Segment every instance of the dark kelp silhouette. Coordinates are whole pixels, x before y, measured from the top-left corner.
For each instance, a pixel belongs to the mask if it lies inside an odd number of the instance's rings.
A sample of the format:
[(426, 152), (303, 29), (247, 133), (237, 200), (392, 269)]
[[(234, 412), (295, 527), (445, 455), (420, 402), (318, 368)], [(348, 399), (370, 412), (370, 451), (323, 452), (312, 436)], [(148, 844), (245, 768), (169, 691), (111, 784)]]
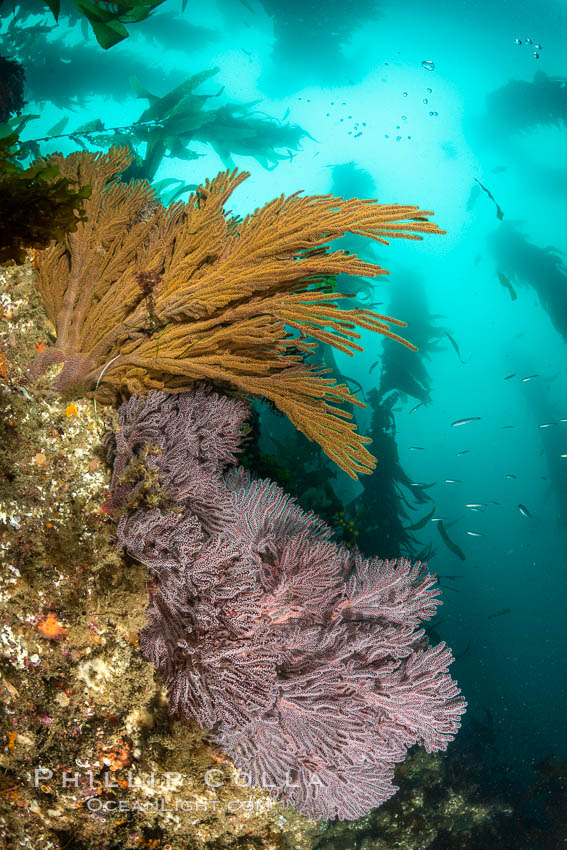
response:
[(486, 99), (487, 114), (485, 119), (491, 131), (500, 135), (508, 135), (531, 130), (540, 126), (550, 126), (567, 127), (567, 78), (549, 77), (542, 71), (537, 71), (532, 82), (512, 80), (488, 95)]
[(286, 67), (286, 74), (274, 73), (268, 83), (270, 89), (280, 91), (299, 81), (303, 83), (321, 83), (327, 86), (331, 80), (347, 75), (351, 78), (354, 73), (352, 65), (345, 57), (341, 48), (348, 43), (354, 31), (377, 17), (378, 5), (377, 0), (361, 0), (348, 6), (338, 0), (312, 0), (306, 3), (301, 0), (261, 0), (263, 7), (273, 20), (275, 39), (273, 58), (275, 67)]
[[(70, 0), (70, 2), (64, 2), (63, 15), (73, 20), (80, 18), (88, 22), (100, 46), (104, 49), (108, 49), (129, 36), (126, 25), (138, 22), (147, 18), (165, 0), (120, 0), (114, 3), (103, 3), (92, 0)], [(57, 23), (61, 10), (61, 0), (44, 0), (36, 9), (41, 13), (47, 6), (51, 11)], [(21, 3), (15, 8), (25, 14), (27, 10)]]
[[(558, 420), (565, 415), (564, 409), (555, 404), (546, 390), (546, 386), (543, 382), (531, 381), (520, 385), (535, 419), (540, 423), (550, 423), (549, 427), (537, 429), (542, 448), (540, 453), (546, 465), (546, 471), (547, 491), (545, 495), (546, 501), (551, 496), (555, 501), (557, 507), (553, 506), (553, 501), (549, 502), (545, 512), (556, 528), (567, 529), (567, 458), (561, 456), (566, 452), (565, 425)], [(527, 368), (527, 375), (531, 370), (531, 364)]]
[[(371, 174), (358, 166), (354, 161), (332, 166), (331, 194), (347, 199), (355, 197), (370, 199), (377, 197), (375, 182)], [(334, 283), (339, 292), (348, 291), (355, 294), (357, 302), (367, 307), (381, 303), (379, 290), (375, 282), (370, 278), (354, 277), (349, 280), (346, 275), (339, 275)], [(349, 233), (336, 243), (336, 247), (358, 256), (363, 256), (370, 262), (379, 263), (378, 253), (374, 244), (355, 234)], [(348, 280), (349, 285), (345, 290), (345, 284)]]
[(427, 559), (431, 554), (430, 550), (418, 553), (419, 545), (415, 537), (404, 524), (418, 505), (431, 504), (431, 497), (411, 480), (401, 466), (397, 447), (395, 418), (392, 409), (400, 397), (394, 392), (383, 398), (375, 388), (368, 393), (368, 399), (372, 409), (372, 417), (369, 432), (373, 445), (379, 453), (380, 461), (369, 480), (361, 480), (363, 491), (350, 506), (349, 518), (358, 530), (357, 543), (363, 550), (373, 552), (379, 547), (386, 557), (393, 557), (393, 552), (402, 552), (409, 556)]
[[(382, 396), (394, 389), (405, 395), (410, 395), (425, 404), (429, 403), (430, 378), (423, 361), (430, 352), (439, 348), (438, 342), (447, 332), (435, 324), (435, 318), (429, 312), (423, 287), (415, 274), (409, 271), (396, 276), (389, 305), (392, 314), (402, 306), (407, 316), (413, 344), (417, 346), (418, 352), (411, 352), (411, 358), (397, 358), (390, 346), (385, 345), (382, 360), (382, 376), (379, 391)], [(377, 194), (375, 183), (371, 174), (351, 161), (333, 166), (331, 190), (332, 194), (349, 199), (353, 197), (376, 198)], [(355, 294), (359, 303), (364, 306), (376, 306), (383, 303), (384, 298), (376, 281), (370, 278), (339, 276), (336, 280), (337, 291), (342, 292), (346, 283), (348, 291)], [(349, 233), (337, 243), (337, 247), (363, 257), (374, 263), (381, 263), (375, 245), (355, 234)]]
[(193, 24), (186, 16), (180, 15), (175, 10), (164, 13), (155, 14), (146, 20), (139, 23), (132, 33), (133, 40), (138, 40), (140, 36), (147, 38), (155, 44), (169, 51), (177, 50), (184, 53), (200, 48), (219, 37), (217, 30)]
[(62, 240), (67, 233), (76, 231), (79, 223), (85, 220), (83, 201), (90, 196), (90, 186), (76, 187), (73, 181), (59, 175), (58, 165), (38, 162), (24, 169), (17, 157), (19, 144), (17, 134), (0, 137), (0, 251), (0, 264), (10, 261), (21, 263), (25, 261), (28, 248), (42, 249), (48, 246), (52, 240)]
[(206, 109), (207, 101), (222, 94), (223, 86), (213, 93), (201, 94), (194, 90), (217, 74), (220, 69), (215, 67), (196, 73), (163, 96), (154, 95), (136, 79), (130, 80), (138, 98), (147, 99), (149, 104), (133, 124), (122, 128), (106, 128), (98, 118), (91, 128), (79, 128), (69, 135), (88, 136), (91, 143), (104, 148), (111, 144), (127, 145), (134, 152), (134, 161), (122, 179), (142, 179), (153, 180), (164, 156), (187, 160), (197, 159), (201, 155), (189, 147), (192, 141), (210, 144), (228, 167), (234, 167), (232, 155), (251, 156), (265, 168), (274, 168), (280, 160), (289, 158), (291, 151), (299, 149), (301, 139), (309, 135), (298, 125), (284, 124), (251, 108), (258, 103), (227, 104), (216, 109)]
[(554, 850), (559, 845), (567, 829), (567, 759), (563, 754), (550, 753), (540, 762), (534, 765), (535, 779), (533, 784), (525, 793), (520, 801), (524, 811), (519, 812), (518, 821), (527, 824), (522, 836), (529, 837), (530, 845), (545, 850)]
[(366, 170), (357, 165), (353, 160), (349, 162), (337, 164), (332, 166), (332, 181), (331, 190), (332, 194), (342, 197), (347, 198), (357, 197), (362, 198), (369, 198), (376, 197), (376, 188), (374, 179), (370, 173)]
[[(417, 519), (410, 528), (410, 517), (416, 506), (432, 502), (427, 493), (413, 482), (401, 467), (396, 441), (395, 417), (392, 410), (399, 398), (399, 392), (413, 395), (425, 403), (429, 401), (430, 380), (421, 355), (436, 348), (434, 341), (443, 337), (443, 330), (435, 326), (426, 305), (423, 289), (411, 274), (406, 274), (401, 282), (396, 280), (394, 293), (401, 292), (400, 299), (409, 316), (418, 351), (412, 353), (414, 362), (396, 359), (389, 346), (384, 346), (382, 357), (374, 366), (382, 365), (382, 380), (379, 390), (373, 389), (363, 398), (372, 406), (372, 417), (369, 435), (383, 453), (371, 481), (362, 481), (363, 491), (346, 509), (343, 521), (347, 534), (354, 534), (357, 544), (373, 552), (380, 541), (387, 552), (401, 551), (412, 557), (418, 553), (419, 545), (412, 532), (425, 526)], [(373, 198), (378, 194), (372, 174), (351, 162), (333, 166), (331, 192), (344, 198), (357, 197)], [(370, 278), (337, 276), (336, 289), (343, 292), (347, 280), (361, 305), (380, 304), (380, 285)], [(338, 242), (336, 246), (357, 254), (361, 251), (366, 258), (375, 262), (379, 260), (375, 245), (350, 232)], [(348, 377), (340, 372), (333, 350), (325, 346), (320, 356), (341, 375), (341, 380), (348, 382)]]
[(502, 224), (502, 225), (488, 237), (488, 244), (493, 255), (498, 272), (502, 273), (514, 283), (530, 286), (537, 292), (541, 305), (548, 314), (555, 328), (567, 342), (567, 267), (560, 252), (552, 247), (542, 248), (530, 242), (517, 228), (514, 223)]
[[(262, 478), (271, 478), (291, 493), (305, 510), (314, 510), (335, 529), (335, 537), (349, 546), (355, 544), (371, 552), (385, 552), (385, 558), (398, 551), (409, 557), (429, 558), (432, 550), (423, 550), (408, 524), (411, 514), (419, 507), (421, 512), (431, 513), (427, 506), (432, 504), (429, 495), (409, 478), (401, 467), (396, 441), (395, 421), (392, 409), (398, 399), (396, 393), (381, 402), (375, 389), (371, 390), (368, 399), (373, 411), (369, 435), (380, 454), (380, 461), (371, 477), (359, 480), (364, 490), (349, 502), (348, 490), (340, 479), (342, 473), (280, 414), (274, 409), (268, 410), (264, 403), (251, 420), (252, 432), (241, 462)], [(284, 448), (286, 461), (284, 466), (281, 459)]]
[(406, 271), (396, 276), (392, 296), (388, 307), (389, 311), (396, 311), (403, 305), (408, 325), (408, 335), (419, 350), (410, 357), (399, 356), (392, 346), (385, 343), (382, 358), (382, 368), (379, 387), (381, 397), (394, 389), (405, 397), (410, 396), (425, 404), (430, 403), (431, 379), (425, 361), (431, 352), (439, 349), (439, 343), (446, 335), (446, 330), (435, 324), (436, 317), (430, 314), (424, 289), (418, 276), (412, 272)]
[[(167, 155), (185, 160), (198, 159), (198, 154), (188, 148), (188, 143), (194, 138), (195, 132), (208, 122), (213, 120), (215, 111), (203, 109), (209, 98), (220, 95), (224, 89), (220, 88), (215, 94), (196, 94), (194, 90), (218, 72), (218, 67), (196, 73), (160, 98), (144, 87), (135, 79), (131, 80), (136, 96), (148, 100), (149, 104), (136, 120), (133, 133), (125, 132), (117, 143), (126, 143), (136, 151), (137, 146), (145, 144), (145, 152), (143, 157), (137, 153), (136, 158), (122, 179), (144, 179), (153, 180), (163, 157)], [(101, 142), (102, 148), (107, 145), (108, 140), (103, 138)]]
[(229, 103), (214, 111), (213, 118), (196, 131), (194, 139), (210, 144), (227, 168), (235, 167), (232, 155), (253, 157), (261, 166), (269, 170), (275, 168), (280, 160), (293, 158), (293, 152), (301, 148), (301, 140), (306, 137), (315, 140), (298, 125), (288, 123), (284, 124), (262, 112), (252, 109), (259, 101), (241, 104)]
[(21, 114), (24, 104), (24, 70), (21, 64), (16, 61), (0, 55), (0, 123), (6, 122), (13, 116)]
[(132, 95), (129, 80), (132, 74), (141, 79), (143, 83), (151, 84), (158, 71), (162, 85), (174, 87), (185, 75), (152, 66), (141, 52), (128, 49), (113, 51), (101, 57), (101, 51), (93, 41), (70, 44), (63, 36), (63, 31), (46, 20), (38, 21), (36, 16), (19, 14), (9, 18), (2, 36), (2, 47), (6, 54), (22, 63), (25, 70), (25, 89), (26, 99), (38, 104), (50, 102), (61, 108), (73, 110), (85, 104), (88, 97), (95, 95), (110, 95), (119, 101)]

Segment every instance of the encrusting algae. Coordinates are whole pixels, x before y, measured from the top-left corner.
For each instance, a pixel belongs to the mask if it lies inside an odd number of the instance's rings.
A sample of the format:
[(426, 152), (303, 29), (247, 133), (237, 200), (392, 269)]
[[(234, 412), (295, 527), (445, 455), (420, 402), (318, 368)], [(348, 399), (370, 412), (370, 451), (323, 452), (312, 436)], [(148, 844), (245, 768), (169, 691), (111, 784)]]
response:
[(56, 330), (56, 343), (40, 352), (31, 372), (36, 375), (55, 361), (64, 363), (55, 387), (65, 394), (91, 394), (98, 402), (113, 403), (154, 388), (175, 392), (190, 389), (196, 380), (206, 380), (226, 390), (268, 399), (353, 478), (374, 468), (375, 460), (365, 446), (370, 440), (358, 434), (350, 412), (339, 406), (345, 403), (364, 406), (345, 386), (326, 376), (330, 370), (308, 364), (305, 359), (321, 341), (349, 355), (361, 350), (359, 329), (371, 330), (414, 348), (390, 328), (405, 323), (363, 308), (343, 309), (336, 303), (350, 296), (332, 291), (332, 276), (343, 274), (372, 277), (386, 273), (381, 267), (339, 250), (329, 252), (327, 243), (349, 232), (388, 244), (390, 238), (420, 239), (422, 234), (444, 232), (426, 218), (432, 214), (414, 206), (382, 205), (370, 200), (336, 198), (331, 195), (278, 197), (241, 221), (223, 211), (232, 192), (250, 175), (227, 170), (198, 188), (188, 201), (163, 208), (147, 181), (120, 183), (120, 174), (130, 165), (132, 154), (127, 148), (111, 148), (105, 155), (83, 152), (49, 157), (65, 178), (93, 188), (85, 204), (86, 221), (79, 223), (76, 231), (36, 254), (39, 290), (45, 309)]

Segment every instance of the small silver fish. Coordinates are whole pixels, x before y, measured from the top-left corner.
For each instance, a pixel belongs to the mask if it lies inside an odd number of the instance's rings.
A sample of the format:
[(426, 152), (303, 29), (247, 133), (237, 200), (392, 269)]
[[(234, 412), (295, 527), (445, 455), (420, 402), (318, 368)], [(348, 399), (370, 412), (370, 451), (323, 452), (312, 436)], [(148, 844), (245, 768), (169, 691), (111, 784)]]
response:
[(467, 361), (463, 360), (460, 354), (460, 351), (458, 345), (453, 337), (446, 331), (446, 335), (451, 343), (460, 361), (465, 366)]
[(479, 532), (473, 531), (467, 531), (466, 534), (475, 537), (483, 537), (486, 535), (484, 534)]
[(538, 427), (541, 429), (543, 429), (551, 427), (558, 423), (553, 422), (551, 423), (544, 423), (539, 425)]
[(538, 374), (534, 374), (523, 378), (521, 380), (522, 382), (526, 382), (540, 376)]
[(430, 513), (425, 516), (415, 523), (407, 528), (408, 531), (413, 531), (418, 530), (426, 526), (429, 521), (433, 516), (435, 512), (435, 507), (433, 507)]
[(520, 512), (524, 517), (529, 518), (533, 518), (531, 514), (527, 508), (522, 504), (521, 503), (517, 505)]
[(468, 417), (470, 418), (466, 418), (458, 420), (457, 420), (451, 423), (451, 427), (455, 427), (463, 425), (468, 424), (474, 421), (478, 421), (482, 418), (480, 417)]
[(497, 611), (493, 612), (488, 615), (488, 619), (490, 619), (501, 616), (506, 615), (510, 613), (512, 609), (508, 608), (504, 608), (506, 609), (501, 609)]
[(499, 281), (504, 288), (508, 290), (512, 300), (517, 300), (517, 295), (510, 281), (507, 276), (500, 271), (498, 271), (497, 274)]
[(517, 479), (517, 476), (513, 474), (507, 474), (505, 477), (508, 479)]
[(411, 446), (410, 448), (409, 446), (409, 451), (424, 450), (424, 447), (416, 446)]
[(517, 373), (512, 373), (506, 376), (505, 376), (504, 380), (509, 380), (517, 375)]
[(470, 452), (470, 450), (463, 450), (461, 451), (456, 453), (456, 456), (460, 456)]
[(445, 483), (462, 483), (462, 481), (457, 479), (451, 479), (447, 478), (449, 479), (445, 479)]
[(467, 503), (466, 506), (468, 508), (473, 508), (486, 507), (486, 504), (484, 503)]

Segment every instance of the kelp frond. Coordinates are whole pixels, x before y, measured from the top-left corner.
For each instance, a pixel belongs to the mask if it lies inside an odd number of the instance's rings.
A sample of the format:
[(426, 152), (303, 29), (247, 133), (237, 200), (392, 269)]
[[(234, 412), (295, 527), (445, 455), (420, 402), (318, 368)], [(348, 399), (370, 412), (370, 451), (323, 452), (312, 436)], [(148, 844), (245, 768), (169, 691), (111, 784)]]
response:
[(326, 243), (350, 231), (384, 243), (396, 237), (419, 239), (423, 233), (443, 233), (415, 206), (381, 205), (374, 201), (336, 198), (330, 195), (278, 197), (239, 222), (223, 211), (229, 196), (249, 174), (226, 171), (198, 188), (186, 203), (176, 203), (166, 209), (156, 201), (154, 191), (147, 182), (118, 182), (132, 157), (127, 148), (113, 148), (106, 154), (79, 153), (49, 158), (58, 164), (62, 175), (93, 187), (91, 197), (84, 203), (88, 221), (37, 256), (40, 294), (57, 334), (56, 346), (41, 353), (35, 372), (56, 361), (65, 363), (56, 384), (60, 391), (86, 392), (107, 403), (157, 387), (173, 392), (189, 389), (196, 380), (205, 380), (242, 393), (269, 399), (309, 438), (317, 441), (331, 458), (352, 477), (372, 470), (376, 461), (364, 446), (370, 441), (356, 433), (351, 414), (339, 406), (346, 403), (364, 406), (346, 387), (327, 376), (329, 369), (309, 367), (304, 358), (322, 341), (350, 355), (361, 350), (359, 329), (368, 329), (411, 346), (391, 328), (405, 323), (365, 309), (342, 309), (338, 304), (350, 296), (329, 291), (328, 276), (342, 274), (377, 276), (386, 270), (341, 251), (329, 251)]
[(46, 247), (55, 239), (62, 239), (67, 231), (76, 231), (78, 223), (84, 219), (84, 201), (91, 191), (85, 182), (78, 190), (73, 186), (71, 181), (59, 174), (56, 163), (35, 163), (24, 169), (18, 159), (24, 146), (15, 132), (0, 138), (0, 264), (8, 262), (24, 263), (29, 248), (41, 249)]

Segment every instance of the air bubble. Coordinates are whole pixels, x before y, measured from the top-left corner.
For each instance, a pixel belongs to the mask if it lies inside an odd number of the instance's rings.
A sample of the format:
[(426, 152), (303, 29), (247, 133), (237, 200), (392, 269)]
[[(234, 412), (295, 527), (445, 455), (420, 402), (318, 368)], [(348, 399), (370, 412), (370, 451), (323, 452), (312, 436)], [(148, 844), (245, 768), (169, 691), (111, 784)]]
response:
[(435, 67), (433, 60), (423, 60), (421, 64), (423, 68), (429, 71), (434, 71)]

